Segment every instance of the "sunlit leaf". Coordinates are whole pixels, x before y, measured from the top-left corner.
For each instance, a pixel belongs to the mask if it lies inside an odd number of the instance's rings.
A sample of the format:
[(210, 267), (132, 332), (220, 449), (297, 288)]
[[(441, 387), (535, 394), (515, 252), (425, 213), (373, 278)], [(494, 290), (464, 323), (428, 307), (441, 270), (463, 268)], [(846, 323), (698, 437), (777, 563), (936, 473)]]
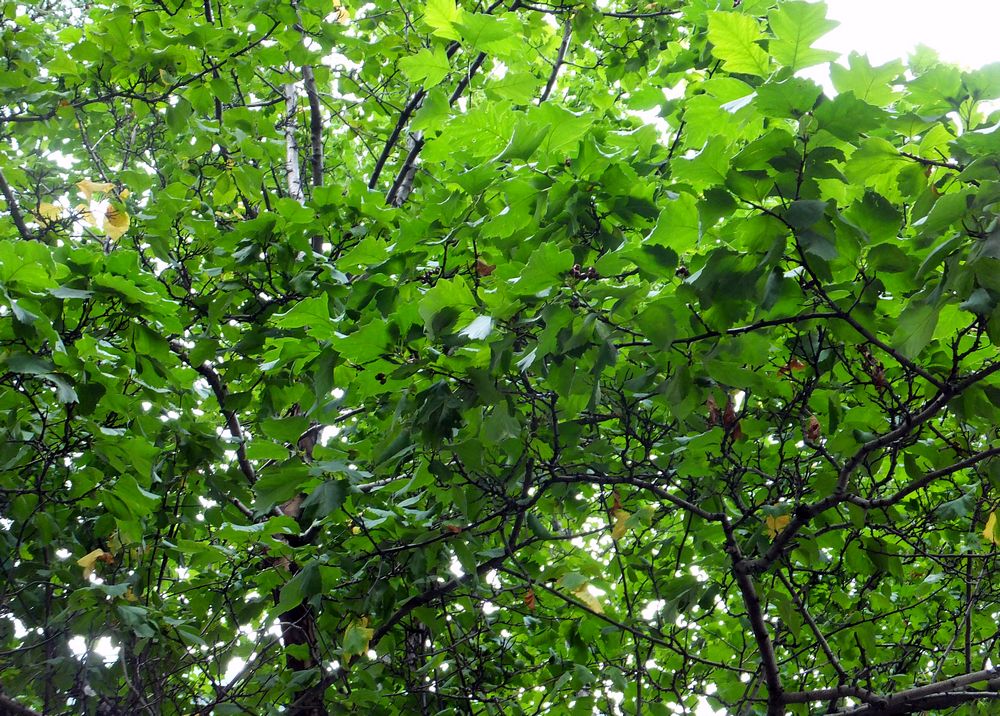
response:
[(773, 538), (777, 536), (787, 527), (791, 520), (791, 516), (787, 514), (774, 516), (768, 515), (765, 519), (765, 526), (769, 537)]
[(83, 576), (84, 580), (88, 580), (94, 571), (98, 561), (103, 561), (105, 555), (112, 556), (99, 548), (90, 552), (81, 558), (77, 560), (77, 565), (83, 568)]
[(713, 46), (713, 54), (723, 62), (726, 69), (730, 72), (766, 76), (769, 72), (769, 63), (767, 54), (759, 43), (765, 38), (755, 17), (735, 12), (714, 12), (709, 15), (708, 37)]
[(628, 528), (627, 523), (632, 514), (622, 509), (616, 509), (613, 514), (614, 521), (611, 532), (612, 538), (617, 541), (623, 538), (627, 532)]
[(88, 201), (92, 199), (95, 193), (100, 194), (106, 193), (110, 191), (114, 188), (114, 184), (110, 182), (94, 182), (89, 179), (84, 179), (76, 184), (80, 192)]
[(40, 202), (35, 213), (40, 218), (50, 222), (60, 219), (62, 214), (62, 208), (54, 204), (46, 202)]
[(109, 205), (106, 210), (104, 218), (104, 231), (112, 240), (116, 240), (126, 233), (130, 225), (130, 217), (123, 209), (114, 205)]
[(604, 607), (600, 600), (590, 592), (587, 583), (572, 592), (572, 596), (592, 611), (600, 614), (604, 614)]
[(1000, 534), (998, 534), (998, 522), (995, 511), (991, 511), (983, 531), (982, 533), (984, 538), (995, 545), (1000, 544)]
[(769, 15), (770, 26), (776, 37), (768, 43), (768, 53), (781, 64), (793, 70), (798, 70), (818, 63), (837, 59), (838, 53), (826, 50), (819, 50), (811, 47), (816, 40), (838, 25), (837, 21), (826, 20), (826, 8), (825, 4), (800, 1), (784, 2)]

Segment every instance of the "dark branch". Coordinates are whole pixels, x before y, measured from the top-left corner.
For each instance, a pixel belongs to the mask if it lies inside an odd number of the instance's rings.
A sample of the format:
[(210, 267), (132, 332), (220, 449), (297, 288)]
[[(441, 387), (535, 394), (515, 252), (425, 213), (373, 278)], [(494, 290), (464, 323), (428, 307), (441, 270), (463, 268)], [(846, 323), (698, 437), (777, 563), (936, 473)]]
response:
[(16, 198), (1, 169), (0, 171), (0, 192), (2, 192), (7, 202), (10, 213), (14, 224), (22, 238), (26, 240), (34, 240), (36, 239), (27, 228), (22, 217)]
[(564, 29), (562, 38), (556, 59), (543, 92), (539, 99), (539, 104), (545, 102), (548, 98), (555, 85), (560, 70), (564, 63), (572, 34), (572, 21), (569, 15), (564, 22)]

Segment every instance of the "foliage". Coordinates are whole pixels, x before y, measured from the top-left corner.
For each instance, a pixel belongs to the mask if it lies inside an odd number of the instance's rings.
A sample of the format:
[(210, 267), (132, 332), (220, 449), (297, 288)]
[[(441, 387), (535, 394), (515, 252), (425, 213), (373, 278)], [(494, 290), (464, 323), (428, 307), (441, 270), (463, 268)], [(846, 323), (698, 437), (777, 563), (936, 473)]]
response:
[[(326, 0), (9, 0), (2, 4), (0, 296), (0, 542), (0, 711), (59, 713), (672, 714), (709, 704), (731, 714), (993, 712), (1000, 581), (995, 580), (1000, 440), (1000, 227), (1000, 117), (983, 113), (1000, 95), (1000, 65), (963, 72), (922, 49), (908, 60), (875, 67), (862, 55), (832, 69), (833, 94), (797, 72), (832, 59), (812, 45), (830, 28), (823, 5), (796, 1), (609, 3), (439, 0), (343, 4)], [(102, 638), (119, 650), (106, 661), (93, 647)]]

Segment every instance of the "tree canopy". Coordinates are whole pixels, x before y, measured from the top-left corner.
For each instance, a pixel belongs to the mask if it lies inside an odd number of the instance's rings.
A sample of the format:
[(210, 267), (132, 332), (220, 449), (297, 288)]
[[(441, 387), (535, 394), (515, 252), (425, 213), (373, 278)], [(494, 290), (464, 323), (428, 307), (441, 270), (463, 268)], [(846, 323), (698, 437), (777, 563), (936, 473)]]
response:
[(0, 423), (0, 714), (690, 714), (708, 705), (729, 714), (996, 714), (1000, 473), (1000, 113), (1000, 64), (965, 72), (922, 48), (904, 61), (874, 66), (862, 54), (830, 67), (830, 92), (799, 71), (836, 59), (813, 44), (832, 27), (823, 4), (793, 1), (464, 0), (11, 0), (0, 4)]

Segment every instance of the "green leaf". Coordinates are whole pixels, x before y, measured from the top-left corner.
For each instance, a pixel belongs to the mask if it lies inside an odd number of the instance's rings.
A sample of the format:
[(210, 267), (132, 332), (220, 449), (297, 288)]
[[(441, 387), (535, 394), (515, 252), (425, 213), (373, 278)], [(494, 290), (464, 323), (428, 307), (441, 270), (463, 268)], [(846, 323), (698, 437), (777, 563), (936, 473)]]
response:
[(149, 514), (160, 505), (161, 500), (160, 496), (141, 487), (132, 475), (122, 475), (115, 483), (112, 494), (123, 502), (130, 513), (139, 516), (144, 516)]
[(933, 512), (933, 517), (939, 521), (947, 521), (962, 518), (968, 515), (974, 510), (978, 491), (975, 487), (971, 487), (961, 497), (945, 502), (936, 507)]
[(749, 15), (745, 15), (738, 12), (709, 12), (708, 37), (713, 46), (712, 55), (723, 61), (725, 69), (729, 72), (765, 76), (769, 73), (769, 63), (767, 54), (758, 43), (765, 39), (756, 19)]
[(916, 358), (929, 343), (933, 337), (940, 309), (927, 303), (915, 302), (909, 304), (900, 315), (897, 322), (897, 327), (892, 336), (892, 345), (908, 358)]
[(427, 0), (424, 9), (423, 22), (432, 29), (434, 35), (440, 37), (451, 40), (459, 40), (462, 39), (455, 24), (460, 21), (464, 14), (461, 8), (456, 5), (455, 0)]
[(528, 512), (526, 519), (527, 524), (535, 536), (541, 539), (553, 539), (555, 536), (542, 523), (538, 516), (532, 512)]
[(826, 50), (818, 50), (811, 47), (814, 42), (839, 24), (835, 21), (826, 19), (826, 6), (822, 3), (815, 3), (800, 1), (784, 2), (769, 15), (769, 25), (776, 38), (768, 43), (768, 53), (782, 65), (794, 71), (816, 64), (836, 59), (839, 53)]
[(260, 477), (253, 487), (256, 498), (254, 505), (258, 513), (264, 514), (276, 505), (286, 502), (298, 494), (303, 483), (309, 476), (305, 465), (290, 463), (280, 467), (270, 469)]
[(360, 619), (352, 620), (345, 631), (342, 649), (346, 662), (349, 662), (353, 656), (359, 656), (365, 654), (369, 649), (370, 643), (375, 631), (368, 627), (368, 620), (366, 616)]
[(298, 571), (281, 587), (279, 599), (274, 611), (279, 615), (288, 611), (321, 592), (322, 584), (318, 562), (311, 561)]
[(518, 35), (524, 31), (514, 17), (465, 13), (459, 25), (460, 33), (467, 46), (490, 53), (495, 56), (506, 57), (519, 51)]
[[(460, 311), (473, 308), (476, 304), (475, 300), (465, 281), (460, 276), (454, 279), (438, 281), (423, 297), (419, 304), (419, 312), (424, 321), (426, 327), (436, 334), (456, 320)], [(447, 314), (450, 320), (445, 324), (435, 322), (443, 314)]]
[(758, 110), (768, 116), (797, 118), (812, 110), (822, 93), (822, 89), (812, 81), (802, 78), (792, 77), (777, 83), (771, 82), (763, 85), (757, 89), (754, 103)]
[(668, 299), (662, 299), (646, 307), (637, 317), (637, 323), (643, 333), (651, 342), (654, 348), (667, 351), (676, 335), (673, 313), (671, 309), (672, 301)]
[(839, 92), (832, 100), (825, 97), (821, 99), (814, 115), (820, 127), (843, 141), (855, 141), (858, 137), (879, 127), (886, 118), (885, 112), (877, 107), (858, 98), (853, 90)]
[(344, 480), (326, 480), (311, 491), (301, 505), (303, 522), (305, 524), (324, 519), (342, 506), (349, 490), (350, 484)]
[(708, 140), (704, 146), (690, 157), (676, 160), (673, 165), (673, 178), (678, 181), (687, 182), (698, 188), (704, 188), (724, 185), (728, 173), (731, 156), (726, 140), (718, 136), (714, 136)]
[(540, 85), (537, 79), (530, 72), (513, 72), (506, 75), (501, 79), (490, 81), (487, 87), (491, 94), (504, 99), (508, 99), (517, 104), (525, 104), (531, 101), (540, 89)]
[(569, 251), (560, 249), (550, 243), (544, 243), (533, 251), (527, 263), (519, 276), (512, 281), (512, 290), (521, 295), (536, 295), (550, 290), (556, 285), (562, 282), (562, 275), (570, 270), (573, 264), (573, 256)]
[(848, 68), (838, 64), (831, 64), (831, 80), (838, 93), (852, 92), (856, 98), (877, 107), (886, 107), (899, 95), (894, 87), (895, 81), (903, 71), (903, 64), (898, 61), (892, 61), (880, 66), (872, 66), (868, 58), (853, 51), (848, 58)]
[(300, 301), (287, 311), (275, 316), (277, 325), (289, 329), (306, 327), (315, 330), (329, 324), (330, 320), (327, 302), (324, 297), (314, 297)]
[(400, 62), (400, 66), (404, 73), (412, 80), (423, 85), (426, 90), (440, 83), (451, 71), (449, 60), (442, 46), (438, 45), (431, 50), (425, 49), (420, 50), (417, 54), (402, 58)]
[(784, 216), (785, 220), (793, 227), (798, 230), (802, 230), (810, 228), (816, 224), (823, 216), (827, 206), (827, 202), (815, 200), (799, 200), (791, 203)]
[(887, 141), (877, 136), (865, 140), (851, 156), (845, 167), (845, 174), (850, 181), (862, 186), (873, 187), (888, 199), (898, 196), (896, 180), (900, 172), (907, 164), (907, 160)]
[(989, 315), (997, 305), (997, 300), (986, 289), (980, 288), (976, 288), (966, 300), (961, 303), (959, 307), (963, 310), (971, 312), (980, 315)]
[(685, 193), (670, 197), (661, 212), (653, 229), (645, 238), (645, 243), (669, 248), (676, 252), (682, 252), (694, 247), (701, 235), (701, 226), (695, 198)]
[(546, 124), (538, 124), (527, 122), (520, 122), (515, 126), (513, 135), (504, 150), (493, 159), (494, 163), (513, 159), (528, 160), (545, 140), (552, 128)]

